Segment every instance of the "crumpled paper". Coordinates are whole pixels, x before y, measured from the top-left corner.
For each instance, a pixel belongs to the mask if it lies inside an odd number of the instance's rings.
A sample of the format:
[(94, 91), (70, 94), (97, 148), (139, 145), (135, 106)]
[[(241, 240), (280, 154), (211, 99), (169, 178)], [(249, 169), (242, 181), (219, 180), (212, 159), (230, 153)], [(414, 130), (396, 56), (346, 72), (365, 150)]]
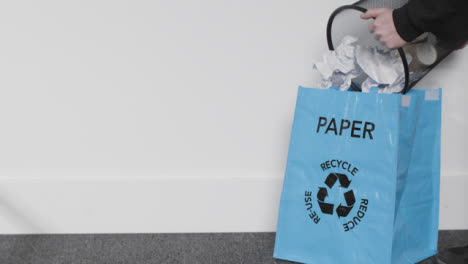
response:
[[(322, 78), (322, 88), (328, 88), (332, 85), (338, 87), (343, 91), (348, 90), (353, 79), (362, 75), (368, 77), (361, 85), (362, 92), (369, 92), (372, 87), (379, 87), (379, 93), (397, 93), (402, 91), (404, 87), (404, 70), (399, 53), (395, 50), (391, 51), (382, 49), (377, 47), (364, 47), (356, 44), (357, 38), (350, 36), (345, 36), (340, 44), (335, 51), (328, 51), (324, 54), (322, 62), (319, 62), (314, 65), (315, 69), (319, 72)], [(410, 61), (412, 58), (406, 58)]]
[(362, 70), (368, 77), (361, 85), (362, 92), (369, 92), (372, 87), (378, 87), (380, 93), (397, 93), (402, 91), (404, 87), (404, 69), (401, 62), (401, 58), (397, 50), (384, 50), (377, 47), (366, 47), (356, 46), (355, 54), (357, 63)]
[(375, 87), (379, 88), (378, 92), (381, 93), (397, 93), (401, 92), (404, 88), (404, 79), (405, 81), (404, 75), (402, 75), (393, 83), (391, 85), (379, 83), (375, 81), (371, 78), (367, 78), (361, 85), (361, 88), (362, 92), (370, 92), (371, 88)]
[(354, 44), (357, 40), (357, 38), (350, 36), (345, 36), (339, 46), (333, 51), (327, 51), (323, 56), (323, 61), (319, 62), (314, 65), (315, 69), (322, 75), (322, 88), (328, 88), (333, 85), (340, 88), (340, 90), (346, 90), (350, 87), (352, 79), (357, 77), (362, 74), (361, 69), (357, 66), (355, 58), (355, 48)]

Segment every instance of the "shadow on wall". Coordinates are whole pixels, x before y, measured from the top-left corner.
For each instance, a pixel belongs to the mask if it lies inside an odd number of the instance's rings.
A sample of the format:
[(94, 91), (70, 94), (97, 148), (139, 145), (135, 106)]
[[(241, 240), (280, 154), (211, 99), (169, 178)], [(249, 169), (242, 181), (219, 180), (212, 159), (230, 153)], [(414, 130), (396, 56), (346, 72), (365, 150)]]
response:
[(0, 223), (11, 222), (9, 223), (14, 223), (22, 229), (20, 230), (36, 230), (35, 232), (39, 231), (40, 234), (43, 229), (42, 226), (37, 220), (33, 221), (32, 219), (36, 219), (31, 215), (35, 215), (32, 209), (27, 209), (27, 206), (23, 205), (19, 201), (15, 201), (16, 199), (4, 189), (0, 189)]

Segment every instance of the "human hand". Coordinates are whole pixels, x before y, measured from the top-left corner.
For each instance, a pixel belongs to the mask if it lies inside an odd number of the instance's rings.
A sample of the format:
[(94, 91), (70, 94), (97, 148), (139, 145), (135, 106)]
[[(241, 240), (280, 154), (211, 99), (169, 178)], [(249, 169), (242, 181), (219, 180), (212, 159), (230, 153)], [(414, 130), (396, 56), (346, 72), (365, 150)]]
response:
[(389, 49), (393, 49), (398, 48), (404, 46), (407, 42), (401, 38), (396, 29), (393, 19), (393, 9), (387, 8), (377, 8), (373, 9), (370, 9), (365, 13), (361, 15), (361, 19), (366, 19), (375, 18), (375, 20), (371, 23), (370, 28), (371, 33), (375, 34), (377, 39), (385, 45)]

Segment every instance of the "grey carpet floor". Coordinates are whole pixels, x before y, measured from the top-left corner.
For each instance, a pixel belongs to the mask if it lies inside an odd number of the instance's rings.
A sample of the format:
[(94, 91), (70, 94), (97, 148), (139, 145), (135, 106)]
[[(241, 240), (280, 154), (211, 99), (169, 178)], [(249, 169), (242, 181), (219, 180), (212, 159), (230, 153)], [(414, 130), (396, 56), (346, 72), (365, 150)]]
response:
[[(275, 233), (207, 233), (203, 234), (94, 234), (60, 235), (0, 235), (0, 264), (89, 264), (93, 263), (104, 264), (137, 264), (170, 263), (201, 263), (205, 264), (214, 263), (252, 263), (256, 264), (269, 263), (289, 263), (272, 259)], [(468, 245), (468, 230), (466, 231), (441, 231), (439, 239), (439, 258), (450, 258), (448, 248), (459, 246)], [(454, 264), (459, 263), (438, 262), (436, 257), (421, 263), (427, 264), (435, 264), (439, 263)]]

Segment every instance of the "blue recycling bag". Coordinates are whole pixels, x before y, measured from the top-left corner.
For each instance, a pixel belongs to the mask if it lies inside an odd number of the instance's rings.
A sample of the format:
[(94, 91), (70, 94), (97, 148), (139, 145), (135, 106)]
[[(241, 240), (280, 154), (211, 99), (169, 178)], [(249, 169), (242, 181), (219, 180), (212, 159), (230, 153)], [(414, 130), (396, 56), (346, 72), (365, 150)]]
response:
[(416, 263), (437, 253), (439, 193), (440, 157), (441, 90), (412, 90), (405, 95), (372, 93), (344, 92), (331, 89), (325, 90), (299, 87), (278, 219), (274, 258), (306, 263), (389, 264)]

